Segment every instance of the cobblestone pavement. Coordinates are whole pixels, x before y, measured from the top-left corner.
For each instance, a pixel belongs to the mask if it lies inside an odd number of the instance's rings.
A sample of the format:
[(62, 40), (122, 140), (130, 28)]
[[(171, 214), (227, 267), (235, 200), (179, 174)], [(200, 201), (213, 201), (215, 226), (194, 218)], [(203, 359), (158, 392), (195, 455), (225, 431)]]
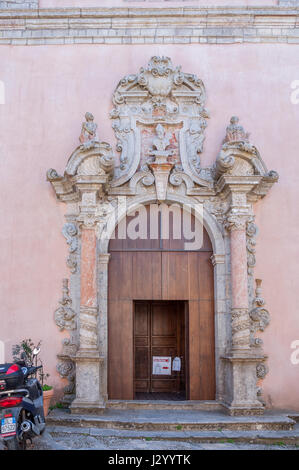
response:
[[(177, 441), (157, 440), (131, 439), (103, 438), (84, 435), (79, 435), (65, 436), (61, 435), (53, 437), (46, 431), (44, 436), (34, 439), (32, 444), (27, 447), (31, 450), (137, 450), (214, 450), (299, 450), (299, 446), (284, 445), (280, 441), (275, 445), (259, 445), (243, 443), (234, 443), (231, 439), (225, 442), (209, 443), (198, 443), (185, 441), (183, 442)], [(3, 450), (3, 445), (0, 441), (0, 450)]]

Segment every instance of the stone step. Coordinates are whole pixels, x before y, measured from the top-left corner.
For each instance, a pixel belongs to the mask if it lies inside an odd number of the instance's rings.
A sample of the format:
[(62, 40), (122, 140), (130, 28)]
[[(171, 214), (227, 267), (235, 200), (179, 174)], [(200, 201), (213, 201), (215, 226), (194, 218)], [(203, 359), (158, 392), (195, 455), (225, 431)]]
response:
[(98, 428), (59, 426), (48, 425), (47, 430), (54, 439), (60, 439), (71, 436), (90, 436), (100, 439), (106, 438), (131, 441), (136, 439), (148, 441), (170, 441), (196, 443), (202, 442), (211, 443), (235, 443), (260, 444), (274, 444), (279, 446), (288, 445), (299, 446), (299, 426), (297, 425), (294, 429), (287, 431), (266, 431), (252, 431), (225, 430), (221, 431), (161, 431), (129, 430), (103, 429)]
[(80, 415), (71, 414), (67, 412), (54, 410), (47, 418), (47, 424), (51, 426), (59, 426), (107, 429), (124, 430), (155, 431), (222, 431), (226, 430), (245, 431), (263, 431), (270, 430), (289, 431), (293, 429), (295, 422), (286, 415), (272, 414), (262, 415), (264, 416), (232, 417), (220, 412), (191, 411), (181, 410), (128, 410), (108, 409), (101, 415)]
[(190, 401), (192, 400), (184, 401), (177, 401), (157, 400), (153, 401), (143, 400), (110, 400), (106, 402), (106, 407), (110, 409), (133, 410), (138, 410), (142, 409), (149, 410), (149, 409), (154, 410), (158, 409), (163, 410), (192, 410), (215, 411), (220, 411), (224, 408), (221, 404), (216, 401), (211, 400), (209, 401)]

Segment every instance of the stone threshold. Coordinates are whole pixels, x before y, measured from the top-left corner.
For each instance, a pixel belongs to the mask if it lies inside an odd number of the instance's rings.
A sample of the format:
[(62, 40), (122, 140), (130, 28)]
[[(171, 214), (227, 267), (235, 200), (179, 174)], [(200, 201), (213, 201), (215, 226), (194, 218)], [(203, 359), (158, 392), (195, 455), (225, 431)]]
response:
[(218, 410), (222, 411), (223, 407), (219, 402), (211, 400), (209, 401), (181, 400), (179, 401), (171, 400), (173, 401), (163, 400), (108, 400), (106, 404), (106, 409), (121, 409), (134, 410), (143, 409), (154, 410), (158, 409), (163, 410), (163, 409), (178, 410), (204, 410), (209, 411), (214, 410), (214, 411)]
[(299, 7), (194, 7), (172, 8), (78, 8), (14, 10), (0, 10), (0, 44), (27, 45), (77, 44), (182, 44), (199, 43), (203, 44), (252, 43), (299, 43)]

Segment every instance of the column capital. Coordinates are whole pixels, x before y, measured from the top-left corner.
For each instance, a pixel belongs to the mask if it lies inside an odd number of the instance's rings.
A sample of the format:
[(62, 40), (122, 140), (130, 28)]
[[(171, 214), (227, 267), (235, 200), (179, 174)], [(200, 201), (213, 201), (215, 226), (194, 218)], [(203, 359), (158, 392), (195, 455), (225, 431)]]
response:
[(108, 265), (110, 258), (110, 253), (101, 253), (98, 255), (98, 259), (100, 266), (101, 264), (104, 265)]
[(251, 216), (252, 215), (248, 214), (247, 208), (241, 208), (243, 209), (239, 210), (232, 209), (227, 213), (224, 224), (225, 229), (229, 231), (238, 230), (240, 230), (245, 231), (247, 226), (247, 222), (251, 220)]
[(210, 258), (214, 267), (215, 266), (218, 264), (224, 264), (225, 262), (225, 255), (221, 254), (213, 254)]

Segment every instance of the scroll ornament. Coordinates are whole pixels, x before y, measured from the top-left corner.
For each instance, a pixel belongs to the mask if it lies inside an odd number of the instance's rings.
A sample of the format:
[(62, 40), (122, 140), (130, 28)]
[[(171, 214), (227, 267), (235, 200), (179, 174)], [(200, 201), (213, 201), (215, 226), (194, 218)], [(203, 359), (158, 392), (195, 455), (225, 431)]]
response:
[(261, 289), (262, 279), (256, 279), (256, 285), (255, 298), (253, 304), (254, 308), (251, 310), (249, 315), (251, 320), (251, 329), (250, 327), (251, 335), (251, 345), (255, 347), (262, 347), (263, 342), (260, 338), (256, 338), (255, 335), (257, 331), (263, 332), (268, 325), (270, 321), (270, 316), (268, 310), (264, 309), (265, 302), (261, 295)]
[(55, 312), (55, 321), (61, 332), (65, 329), (72, 330), (76, 329), (76, 322), (75, 320), (76, 314), (71, 307), (72, 301), (69, 295), (68, 279), (63, 279), (62, 297), (59, 302), (60, 306)]

